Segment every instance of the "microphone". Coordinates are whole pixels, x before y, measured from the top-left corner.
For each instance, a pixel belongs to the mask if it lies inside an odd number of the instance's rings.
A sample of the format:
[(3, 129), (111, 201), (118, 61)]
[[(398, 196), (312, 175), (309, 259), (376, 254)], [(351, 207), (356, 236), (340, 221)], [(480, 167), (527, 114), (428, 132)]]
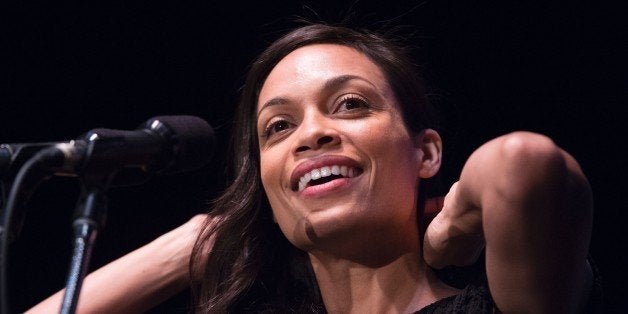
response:
[(45, 148), (60, 144), (57, 142), (41, 142), (39, 143), (31, 143), (9, 144), (0, 144), (0, 179), (13, 176), (25, 162), (39, 151)]
[(115, 130), (102, 128), (90, 130), (78, 139), (67, 143), (56, 144), (54, 148), (64, 156), (50, 169), (57, 175), (69, 175), (106, 176), (117, 172), (131, 174), (130, 170), (147, 174), (171, 174), (195, 170), (200, 168), (208, 163), (213, 153), (214, 145), (214, 132), (210, 125), (201, 118), (194, 116), (158, 116), (150, 119), (134, 131)]
[[(39, 184), (53, 175), (68, 176), (81, 176), (83, 181), (105, 189), (109, 187), (139, 185), (149, 180), (153, 175), (172, 174), (199, 169), (208, 163), (214, 151), (214, 131), (208, 123), (198, 116), (159, 116), (150, 119), (133, 131), (106, 129), (93, 129), (73, 141), (17, 144), (0, 144), (0, 183), (3, 197), (0, 202), (4, 209), (0, 211), (2, 222), (0, 233), (9, 233), (9, 239), (15, 239), (20, 230), (26, 210), (22, 208)], [(9, 192), (6, 204), (2, 204), (5, 192)], [(10, 191), (5, 191), (5, 185), (11, 187)], [(12, 218), (14, 209), (18, 211)], [(9, 232), (2, 229), (10, 227)]]
[[(7, 199), (6, 205), (0, 213), (0, 311), (5, 312), (8, 307), (6, 301), (6, 260), (8, 243), (17, 237), (20, 231), (25, 211), (20, 209), (39, 183), (51, 175), (81, 176), (84, 181), (96, 186), (88, 192), (73, 225), (75, 229), (75, 252), (72, 258), (72, 265), (65, 296), (63, 300), (62, 313), (69, 303), (73, 310), (84, 274), (98, 226), (104, 218), (103, 205), (101, 198), (103, 189), (115, 185), (129, 185), (143, 183), (151, 174), (171, 174), (199, 169), (208, 163), (214, 150), (214, 132), (210, 125), (201, 118), (193, 116), (159, 116), (150, 119), (134, 131), (106, 129), (93, 129), (76, 139), (68, 142), (29, 144), (10, 144), (0, 145), (0, 179), (5, 180), (5, 174), (18, 170)], [(19, 210), (15, 218), (12, 212)], [(68, 302), (68, 296), (73, 297)]]
[(141, 184), (152, 175), (172, 174), (196, 170), (206, 165), (212, 156), (215, 144), (213, 128), (204, 120), (195, 116), (180, 115), (178, 116), (157, 116), (148, 120), (135, 130), (131, 131), (100, 128), (90, 130), (73, 141), (24, 144), (4, 144), (0, 146), (0, 176), (16, 170), (22, 163), (35, 155), (41, 160), (39, 167), (51, 174), (63, 176), (81, 176), (93, 178), (103, 178), (115, 176), (114, 181), (108, 183), (114, 186)]

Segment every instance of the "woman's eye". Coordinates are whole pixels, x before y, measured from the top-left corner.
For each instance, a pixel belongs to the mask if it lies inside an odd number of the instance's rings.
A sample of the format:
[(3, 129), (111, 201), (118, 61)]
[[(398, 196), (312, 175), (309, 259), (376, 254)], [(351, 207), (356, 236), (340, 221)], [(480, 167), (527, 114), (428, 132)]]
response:
[(279, 120), (272, 123), (266, 127), (263, 133), (263, 136), (267, 138), (271, 136), (276, 133), (281, 132), (289, 128), (290, 128), (290, 124), (288, 121), (284, 120)]
[(339, 105), (336, 110), (336, 112), (350, 111), (351, 110), (367, 108), (369, 107), (369, 105), (366, 100), (361, 97), (351, 95), (344, 97), (340, 99)]

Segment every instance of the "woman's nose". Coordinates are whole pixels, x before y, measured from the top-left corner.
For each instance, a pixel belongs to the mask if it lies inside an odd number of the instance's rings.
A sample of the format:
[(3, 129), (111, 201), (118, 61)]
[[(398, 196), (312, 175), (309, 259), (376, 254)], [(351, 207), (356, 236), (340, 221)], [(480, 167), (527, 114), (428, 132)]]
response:
[(316, 150), (328, 147), (332, 147), (340, 143), (340, 135), (334, 126), (330, 121), (326, 121), (325, 117), (316, 116), (303, 121), (299, 128), (301, 129), (298, 135), (298, 139), (295, 145), (294, 152), (296, 154), (311, 150)]

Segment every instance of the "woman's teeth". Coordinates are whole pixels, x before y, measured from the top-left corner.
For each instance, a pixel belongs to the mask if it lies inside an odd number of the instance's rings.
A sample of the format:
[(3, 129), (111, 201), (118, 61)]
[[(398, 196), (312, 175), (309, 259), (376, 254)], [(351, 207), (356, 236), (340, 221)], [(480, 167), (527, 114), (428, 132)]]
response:
[(310, 181), (316, 180), (334, 175), (338, 175), (344, 177), (350, 178), (354, 177), (358, 174), (358, 170), (352, 167), (344, 166), (332, 165), (334, 166), (325, 166), (320, 168), (314, 169), (302, 176), (299, 181), (298, 191), (303, 191)]

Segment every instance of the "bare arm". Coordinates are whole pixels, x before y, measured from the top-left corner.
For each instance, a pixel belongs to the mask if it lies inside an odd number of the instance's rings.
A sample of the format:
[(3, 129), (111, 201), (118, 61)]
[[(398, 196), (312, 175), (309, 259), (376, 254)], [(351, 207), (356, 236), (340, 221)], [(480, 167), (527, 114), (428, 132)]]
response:
[[(428, 229), (425, 246), (427, 263), (440, 267), (450, 264), (465, 264), (473, 259), (472, 254), (485, 242), (487, 276), (491, 293), (499, 310), (506, 312), (519, 312), (526, 310), (536, 313), (557, 312), (576, 312), (584, 306), (590, 285), (590, 269), (586, 260), (591, 233), (592, 215), (592, 198), (589, 184), (576, 161), (546, 137), (528, 132), (516, 132), (495, 139), (482, 146), (471, 155), (464, 167), (459, 181), (446, 197), (443, 210)], [(462, 244), (468, 245), (462, 254), (438, 254), (439, 251), (454, 251)], [(474, 250), (469, 250), (470, 244), (475, 244)]]
[[(90, 274), (85, 278), (79, 298), (77, 313), (137, 313), (145, 311), (183, 290), (189, 283), (189, 260), (192, 247), (206, 215), (197, 215), (181, 226), (163, 235), (142, 247), (106, 265)], [(29, 310), (25, 313), (54, 313), (59, 311), (64, 291), (61, 290)]]

